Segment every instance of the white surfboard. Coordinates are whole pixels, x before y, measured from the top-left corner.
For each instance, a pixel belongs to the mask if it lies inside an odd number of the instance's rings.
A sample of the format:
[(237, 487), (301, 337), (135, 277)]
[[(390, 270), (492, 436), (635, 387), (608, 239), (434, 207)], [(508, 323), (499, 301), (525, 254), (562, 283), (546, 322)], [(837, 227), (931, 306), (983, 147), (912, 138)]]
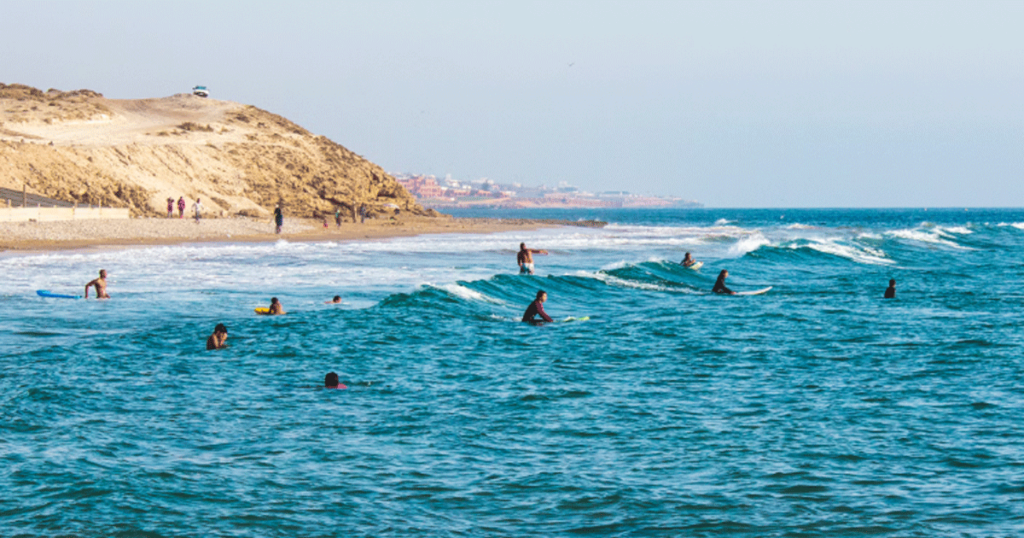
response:
[(748, 296), (764, 294), (773, 288), (773, 286), (770, 286), (759, 290), (747, 291), (737, 292), (733, 295), (742, 296)]
[(696, 263), (690, 266), (686, 267), (687, 269), (694, 270), (698, 270), (703, 266), (703, 262), (696, 262)]

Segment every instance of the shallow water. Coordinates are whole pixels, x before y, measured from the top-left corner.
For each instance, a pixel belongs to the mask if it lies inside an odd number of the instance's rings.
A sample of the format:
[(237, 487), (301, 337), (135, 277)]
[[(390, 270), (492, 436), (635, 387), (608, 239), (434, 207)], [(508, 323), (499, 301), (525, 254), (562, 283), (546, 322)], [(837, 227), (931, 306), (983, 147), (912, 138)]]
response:
[[(604, 229), (568, 228), (514, 234), (429, 236), (362, 243), (207, 244), (1, 257), (0, 312), (0, 536), (267, 536), (412, 535), (435, 536), (1016, 536), (1024, 534), (1022, 343), (1024, 211), (820, 210), (526, 211), (527, 218), (598, 218), (612, 223)], [(100, 267), (110, 271), (111, 302), (38, 299), (36, 288), (76, 294)], [(534, 327), (517, 321), (538, 288), (550, 293), (545, 307), (554, 318), (590, 316), (591, 320)], [(551, 252), (537, 258), (537, 276), (518, 276), (514, 260), (519, 241)], [(734, 291), (774, 286), (761, 297), (722, 297), (707, 292), (723, 268)], [(204, 339), (219, 321), (230, 329), (229, 348), (207, 353)], [(290, 314), (272, 319), (252, 314), (278, 296)], [(348, 391), (319, 389), (327, 371), (338, 371)], [(698, 273), (677, 265), (687, 250), (706, 263)], [(889, 278), (898, 280), (897, 300), (880, 299)], [(322, 304), (339, 293), (344, 305)]]

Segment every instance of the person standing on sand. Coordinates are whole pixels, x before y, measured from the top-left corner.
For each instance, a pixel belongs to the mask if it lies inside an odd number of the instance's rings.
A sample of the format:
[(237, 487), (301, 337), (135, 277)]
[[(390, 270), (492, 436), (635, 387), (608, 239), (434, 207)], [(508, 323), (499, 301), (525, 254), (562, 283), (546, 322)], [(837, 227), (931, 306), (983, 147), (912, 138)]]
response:
[(99, 277), (91, 281), (85, 285), (84, 299), (88, 299), (90, 287), (95, 287), (97, 299), (109, 299), (110, 297), (106, 292), (107, 284), (106, 280), (107, 276), (107, 272), (102, 269), (99, 272)]
[(186, 203), (183, 197), (183, 196), (178, 199), (177, 203), (177, 207), (179, 212), (179, 219), (183, 219), (183, 214), (185, 210), (186, 206)]
[(549, 253), (545, 250), (527, 249), (524, 243), (520, 243), (520, 250), (517, 255), (517, 262), (520, 268), (520, 274), (529, 273), (527, 274), (534, 275), (534, 264), (532, 254), (545, 255)]
[(167, 200), (167, 218), (172, 218), (174, 209), (174, 199), (170, 196)]
[(195, 221), (198, 225), (200, 222), (202, 207), (201, 201), (198, 197), (192, 207), (194, 212)]
[(340, 212), (340, 208), (336, 208), (335, 218), (336, 226), (340, 228), (342, 220), (342, 218)]
[(276, 227), (275, 234), (280, 234), (282, 230), (283, 222), (283, 216), (282, 211), (279, 205), (275, 207), (274, 216)]
[(206, 345), (206, 350), (212, 350), (224, 348), (226, 345), (226, 340), (228, 336), (228, 331), (223, 324), (217, 324), (213, 333), (208, 339)]

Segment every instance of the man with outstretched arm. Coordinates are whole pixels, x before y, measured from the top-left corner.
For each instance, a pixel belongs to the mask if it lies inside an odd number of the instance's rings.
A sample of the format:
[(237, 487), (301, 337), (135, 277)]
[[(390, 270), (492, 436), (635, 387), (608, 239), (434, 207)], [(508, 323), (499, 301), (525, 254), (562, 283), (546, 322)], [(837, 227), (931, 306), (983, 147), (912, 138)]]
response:
[[(547, 315), (543, 308), (543, 303), (546, 301), (547, 295), (545, 291), (541, 290), (537, 292), (536, 298), (528, 307), (523, 316), (522, 321), (534, 324), (540, 324), (546, 322), (553, 322), (553, 319)], [(540, 321), (534, 318), (539, 315), (541, 317)]]
[(108, 299), (110, 298), (106, 291), (107, 285), (106, 279), (107, 277), (107, 272), (102, 269), (99, 272), (99, 277), (91, 281), (85, 285), (85, 289), (84, 298), (88, 300), (90, 287), (95, 287), (97, 299)]
[(517, 262), (520, 268), (520, 274), (529, 273), (527, 274), (534, 275), (534, 264), (532, 254), (545, 255), (549, 253), (545, 250), (527, 249), (524, 243), (520, 243), (520, 250), (517, 255)]

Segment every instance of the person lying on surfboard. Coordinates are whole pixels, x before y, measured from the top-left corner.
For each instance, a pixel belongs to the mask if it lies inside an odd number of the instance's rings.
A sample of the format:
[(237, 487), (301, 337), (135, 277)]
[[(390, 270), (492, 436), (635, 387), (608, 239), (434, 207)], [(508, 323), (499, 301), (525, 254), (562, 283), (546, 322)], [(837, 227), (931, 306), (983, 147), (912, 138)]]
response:
[(530, 249), (526, 248), (525, 243), (520, 243), (520, 250), (517, 255), (517, 262), (520, 268), (520, 274), (529, 273), (527, 274), (534, 275), (534, 264), (532, 256), (533, 254), (546, 255), (549, 253), (545, 250)]
[(689, 267), (697, 263), (691, 256), (691, 252), (686, 252), (684, 258), (681, 263), (684, 267)]
[(725, 286), (725, 280), (728, 275), (728, 270), (722, 270), (718, 276), (715, 284), (712, 290), (713, 293), (734, 295), (736, 293)]
[(95, 287), (97, 299), (108, 299), (111, 297), (106, 293), (107, 284), (106, 280), (107, 276), (107, 272), (102, 269), (99, 272), (99, 277), (91, 281), (85, 285), (85, 291), (84, 298), (88, 299), (90, 287)]
[[(523, 316), (522, 321), (534, 324), (540, 324), (546, 322), (553, 322), (553, 319), (545, 313), (542, 305), (546, 301), (547, 295), (545, 291), (542, 290), (537, 292), (536, 298), (528, 307)], [(538, 314), (541, 318), (540, 320), (534, 319)]]

